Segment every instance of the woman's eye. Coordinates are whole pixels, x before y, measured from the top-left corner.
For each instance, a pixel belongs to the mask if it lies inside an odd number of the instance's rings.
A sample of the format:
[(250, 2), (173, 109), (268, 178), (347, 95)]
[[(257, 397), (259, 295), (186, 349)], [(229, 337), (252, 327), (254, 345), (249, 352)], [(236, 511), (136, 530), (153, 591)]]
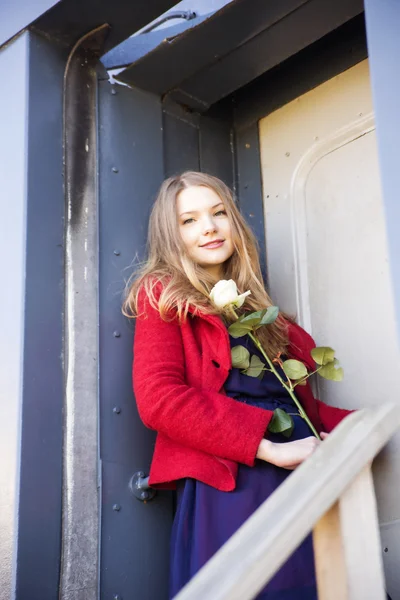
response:
[(195, 220), (192, 218), (187, 218), (189, 219), (185, 219), (183, 222), (183, 225), (187, 224)]
[(215, 214), (215, 216), (222, 215), (226, 215), (226, 213), (227, 215), (226, 210), (222, 209), (218, 211)]

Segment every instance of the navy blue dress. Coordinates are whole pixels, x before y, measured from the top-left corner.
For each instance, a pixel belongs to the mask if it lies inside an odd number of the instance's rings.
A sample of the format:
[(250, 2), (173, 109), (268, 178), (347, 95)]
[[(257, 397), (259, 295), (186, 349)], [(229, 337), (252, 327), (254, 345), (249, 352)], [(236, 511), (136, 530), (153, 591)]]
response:
[[(177, 508), (173, 525), (171, 542), (170, 598), (174, 597), (178, 592), (265, 500), (269, 497), (291, 472), (258, 459), (255, 466), (251, 468), (243, 464), (239, 465), (236, 489), (230, 492), (223, 492), (199, 481), (188, 478), (177, 483)], [(224, 386), (226, 393), (237, 400), (255, 406), (270, 410), (281, 408), (292, 414), (295, 422), (295, 428), (289, 439), (280, 434), (268, 434), (268, 440), (281, 443), (307, 437), (313, 434), (298, 413), (297, 409), (289, 395), (272, 373), (265, 371), (262, 379), (247, 376), (238, 369), (232, 369)], [(310, 534), (256, 598), (262, 600), (317, 600), (312, 539)], [(262, 357), (247, 336), (236, 340), (231, 338), (231, 347), (239, 344), (247, 346), (251, 353), (255, 353)]]

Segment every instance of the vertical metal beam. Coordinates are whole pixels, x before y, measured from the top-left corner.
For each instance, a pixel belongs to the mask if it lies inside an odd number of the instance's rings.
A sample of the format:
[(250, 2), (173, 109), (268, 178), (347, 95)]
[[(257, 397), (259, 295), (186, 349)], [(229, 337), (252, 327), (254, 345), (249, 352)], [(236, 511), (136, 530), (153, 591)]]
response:
[(400, 137), (400, 119), (399, 108), (400, 86), (399, 72), (400, 56), (400, 38), (399, 34), (400, 12), (400, 3), (396, 0), (365, 0), (365, 9), (367, 32), (367, 42), (368, 46), (376, 124), (381, 180), (387, 227), (393, 287), (397, 314), (398, 333), (400, 334), (400, 238), (399, 234), (400, 212), (399, 192), (400, 186), (400, 174), (398, 154), (398, 144)]
[(62, 86), (65, 57), (64, 51), (34, 34), (29, 34), (29, 73), (28, 142), (26, 155), (27, 175), (26, 270), (25, 324), (24, 337), (23, 411), (22, 415), (20, 484), (16, 599), (21, 600), (28, 597), (52, 600), (58, 592), (61, 530), (61, 504), (63, 376), (62, 361), (63, 317), (63, 227), (64, 207), (62, 169)]
[(102, 479), (102, 538), (100, 580), (100, 598), (106, 600), (115, 598), (153, 600), (165, 600), (168, 595), (168, 565), (170, 530), (173, 515), (171, 492), (159, 491), (153, 501), (147, 503), (139, 502), (130, 491), (128, 484), (133, 474), (139, 470), (148, 474), (154, 446), (155, 433), (144, 426), (139, 417), (132, 391), (132, 347), (134, 322), (129, 322), (121, 313), (121, 303), (126, 280), (144, 257), (149, 214), (158, 189), (164, 177), (162, 114), (160, 98), (150, 94), (123, 86), (114, 86), (103, 80), (99, 86), (99, 298), (100, 324), (99, 330), (100, 366), (100, 436)]
[(0, 176), (2, 183), (2, 192), (0, 196), (0, 274), (4, 287), (0, 297), (0, 450), (0, 525), (1, 529), (0, 544), (0, 599), (5, 600), (14, 597), (14, 543), (17, 532), (17, 517), (19, 466), (19, 444), (22, 406), (23, 340), (25, 300), (25, 254), (26, 188), (27, 112), (28, 34), (24, 34), (0, 52), (0, 81), (7, 82), (0, 95), (0, 120), (2, 134), (0, 138)]
[(258, 123), (256, 122), (249, 127), (235, 132), (236, 144), (237, 194), (239, 201), (241, 210), (257, 238), (259, 246), (260, 262), (263, 275), (266, 279), (266, 251), (265, 234), (264, 211), (262, 195), (262, 189), (259, 140)]
[(0, 248), (2, 281), (8, 282), (0, 296), (0, 457), (4, 466), (0, 471), (0, 513), (1, 525), (0, 548), (0, 598), (37, 598), (51, 600), (58, 595), (61, 525), (62, 408), (63, 400), (62, 346), (63, 278), (63, 222), (64, 206), (62, 176), (62, 82), (65, 62), (63, 52), (47, 41), (29, 33), (25, 33), (0, 51), (0, 77), (4, 84), (0, 100), (1, 137), (0, 142), (0, 173), (2, 184), (0, 207)]
[(73, 48), (67, 62), (64, 83), (64, 144), (66, 215), (66, 284), (65, 329), (65, 378), (63, 510), (62, 556), (60, 594), (61, 600), (96, 600), (98, 595), (99, 511), (98, 480), (98, 314), (97, 229), (97, 121), (96, 117), (97, 95), (96, 65), (98, 53), (94, 50), (102, 45), (109, 26), (103, 26), (84, 36)]

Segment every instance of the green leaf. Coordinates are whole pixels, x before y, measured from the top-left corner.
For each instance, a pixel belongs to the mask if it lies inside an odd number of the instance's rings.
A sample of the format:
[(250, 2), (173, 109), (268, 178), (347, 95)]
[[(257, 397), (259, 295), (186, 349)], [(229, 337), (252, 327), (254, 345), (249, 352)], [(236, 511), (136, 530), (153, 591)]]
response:
[(231, 351), (232, 363), (232, 367), (242, 369), (247, 369), (250, 364), (250, 354), (248, 350), (243, 346), (239, 345), (234, 347)]
[(338, 362), (335, 358), (334, 360), (323, 366), (318, 372), (323, 378), (334, 381), (342, 381), (344, 376), (343, 368), (339, 367), (337, 369)]
[(289, 438), (293, 431), (294, 427), (294, 421), (291, 415), (287, 414), (283, 409), (278, 408), (274, 410), (273, 416), (269, 424), (267, 429), (272, 433), (281, 433)]
[(279, 312), (279, 307), (275, 306), (270, 306), (262, 317), (260, 322), (259, 323), (256, 328), (257, 329), (265, 325), (271, 324), (272, 323), (277, 319)]
[(332, 348), (328, 347), (316, 347), (311, 350), (311, 355), (315, 362), (319, 365), (325, 365), (333, 361), (334, 359), (335, 352)]
[(283, 362), (282, 367), (286, 375), (289, 379), (294, 380), (301, 379), (307, 375), (307, 370), (304, 364), (296, 359), (290, 359)]
[(257, 355), (252, 355), (250, 361), (250, 366), (247, 368), (246, 373), (249, 376), (253, 377), (257, 377), (262, 373), (265, 366), (263, 362), (261, 360)]
[(252, 326), (242, 325), (240, 321), (235, 322), (229, 326), (228, 331), (231, 336), (236, 339), (245, 335), (252, 331)]
[(264, 309), (259, 311), (248, 313), (246, 313), (239, 318), (240, 323), (252, 328), (260, 323), (261, 320), (264, 316), (268, 309)]

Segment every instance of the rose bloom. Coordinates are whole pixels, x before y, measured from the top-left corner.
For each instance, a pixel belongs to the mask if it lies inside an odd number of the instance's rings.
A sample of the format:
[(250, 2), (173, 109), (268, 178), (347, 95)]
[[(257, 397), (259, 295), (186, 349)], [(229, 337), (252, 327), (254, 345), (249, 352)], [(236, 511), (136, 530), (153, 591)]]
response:
[(235, 281), (231, 279), (232, 280), (220, 280), (213, 288), (210, 294), (210, 299), (217, 308), (224, 308), (229, 305), (237, 308), (241, 307), (245, 300), (245, 297), (252, 293), (249, 291), (239, 295)]

